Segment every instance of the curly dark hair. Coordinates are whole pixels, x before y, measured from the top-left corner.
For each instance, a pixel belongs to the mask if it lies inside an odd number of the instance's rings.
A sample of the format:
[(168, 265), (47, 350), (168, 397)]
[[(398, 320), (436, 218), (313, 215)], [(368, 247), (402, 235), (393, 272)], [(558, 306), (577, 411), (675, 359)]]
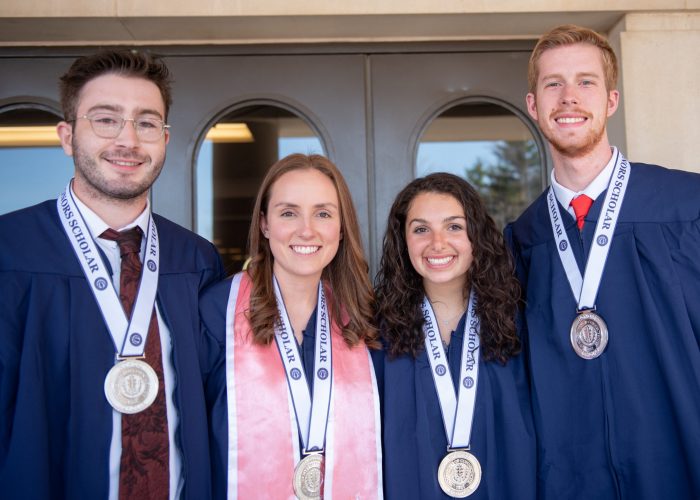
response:
[(482, 354), (485, 360), (496, 360), (502, 364), (520, 352), (520, 342), (516, 332), (515, 320), (520, 293), (520, 289), (514, 274), (513, 264), (502, 235), (487, 212), (481, 199), (473, 187), (460, 177), (446, 173), (436, 173), (411, 181), (397, 196), (390, 211), (383, 243), (383, 251), (379, 271), (375, 280), (377, 307), (384, 338), (388, 344), (388, 351), (391, 356), (410, 354), (415, 357), (424, 349), (423, 316), (421, 312), (421, 304), (425, 293), (421, 277), (412, 266), (407, 248), (405, 227), (407, 215), (412, 202), (417, 195), (428, 192), (451, 195), (463, 206), (467, 222), (467, 233), (473, 249), (473, 262), (468, 272), (465, 287), (465, 299), (470, 286), (474, 288), (477, 298), (477, 313), (481, 322), (481, 337)]

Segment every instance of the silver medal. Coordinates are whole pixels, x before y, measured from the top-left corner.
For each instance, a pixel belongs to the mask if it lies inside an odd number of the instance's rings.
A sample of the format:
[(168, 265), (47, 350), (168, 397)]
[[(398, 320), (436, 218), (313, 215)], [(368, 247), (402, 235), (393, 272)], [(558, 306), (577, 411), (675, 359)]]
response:
[(109, 371), (105, 380), (104, 389), (107, 400), (114, 409), (123, 414), (131, 414), (138, 413), (149, 407), (157, 397), (159, 383), (156, 372), (144, 361), (133, 359), (117, 362)]
[(482, 472), (479, 462), (475, 456), (468, 452), (463, 450), (460, 450), (451, 452), (444, 457), (439, 466), (438, 473), (438, 480), (441, 488), (445, 494), (455, 498), (464, 498), (474, 493), (480, 484)]
[(603, 201), (582, 276), (562, 219), (558, 201), (551, 185), (547, 194), (548, 212), (557, 251), (579, 311), (584, 311), (575, 318), (570, 331), (570, 342), (577, 355), (586, 360), (595, 359), (603, 353), (608, 343), (608, 329), (602, 318), (593, 312), (608, 256), (613, 243), (616, 228), (621, 212), (631, 173), (630, 164), (619, 152), (616, 148), (612, 148), (613, 166), (607, 190)]
[(608, 342), (608, 330), (605, 321), (597, 314), (591, 311), (586, 311), (577, 315), (572, 325), (570, 332), (570, 340), (573, 348), (577, 355), (584, 359), (589, 360), (596, 358), (602, 354), (606, 347)]
[(325, 471), (324, 468), (324, 458), (322, 454), (315, 453), (305, 456), (297, 465), (294, 472), (293, 484), (294, 492), (299, 500), (314, 500), (322, 498), (323, 494), (323, 484)]

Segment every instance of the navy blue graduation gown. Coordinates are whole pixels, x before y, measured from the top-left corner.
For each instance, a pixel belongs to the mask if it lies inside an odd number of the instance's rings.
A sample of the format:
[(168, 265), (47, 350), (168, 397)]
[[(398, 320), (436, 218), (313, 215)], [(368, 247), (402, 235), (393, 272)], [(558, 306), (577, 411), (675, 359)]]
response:
[[(602, 356), (593, 360), (580, 359), (570, 346), (569, 334), (577, 306), (556, 250), (543, 193), (506, 232), (516, 257), (517, 271), (525, 292), (527, 337), (534, 419), (538, 437), (538, 482), (542, 499), (699, 499), (700, 491), (700, 175), (643, 164), (632, 164), (630, 179), (596, 301), (597, 311), (608, 324), (609, 343)], [(583, 271), (603, 203), (604, 193), (593, 204), (580, 235), (573, 218), (561, 205), (560, 209), (578, 266)]]
[[(213, 499), (227, 499), (228, 422), (225, 353), (226, 325), (226, 314), (231, 284), (231, 278), (214, 285), (203, 293), (200, 303), (200, 311), (203, 331), (208, 341), (208, 374), (205, 384), (210, 417), (210, 446), (212, 458)], [(306, 377), (312, 391), (313, 389), (314, 356), (316, 325), (316, 310), (314, 310), (303, 332), (303, 342), (299, 349)]]
[[(409, 499), (423, 500), (452, 498), (442, 492), (437, 479), (438, 466), (447, 453), (447, 442), (440, 408), (428, 358), (424, 349), (415, 360), (410, 354), (392, 358), (388, 354), (372, 353), (382, 396), (385, 495), (388, 500)], [(526, 500), (535, 498), (535, 442), (527, 383), (522, 356), (516, 356), (503, 365), (480, 358), (476, 405), (470, 447), (482, 467), (482, 479), (478, 489), (468, 498), (482, 500), (518, 499)], [(454, 381), (459, 380), (460, 360), (466, 314), (452, 334), (448, 350), (449, 367)]]
[[(107, 499), (109, 484), (109, 457), (112, 432), (112, 410), (103, 393), (105, 376), (114, 363), (115, 348), (75, 254), (58, 218), (55, 200), (0, 217), (0, 497), (7, 499)], [(182, 456), (185, 498), (210, 498), (210, 476), (207, 421), (199, 353), (201, 342), (198, 313), (198, 290), (222, 277), (221, 262), (213, 246), (200, 237), (156, 215), (161, 250), (157, 300), (160, 311), (170, 330), (176, 383), (174, 400), (179, 416), (179, 426), (176, 437)]]

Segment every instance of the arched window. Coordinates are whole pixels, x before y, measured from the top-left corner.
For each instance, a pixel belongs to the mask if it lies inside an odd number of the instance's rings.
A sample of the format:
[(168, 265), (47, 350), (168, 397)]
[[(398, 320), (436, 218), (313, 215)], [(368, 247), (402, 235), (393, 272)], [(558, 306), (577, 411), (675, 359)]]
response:
[(240, 271), (247, 257), (247, 240), (252, 211), (258, 189), (269, 167), (279, 159), (293, 153), (324, 154), (324, 148), (318, 135), (301, 115), (288, 108), (269, 103), (263, 103), (235, 108), (217, 120), (207, 133), (199, 149), (196, 165), (196, 229), (198, 233), (213, 242), (217, 247), (223, 258), (226, 271), (232, 273)]
[(38, 203), (47, 199), (55, 198), (63, 190), (73, 174), (73, 163), (71, 158), (65, 155), (60, 145), (55, 126), (61, 119), (57, 113), (44, 106), (33, 104), (14, 104), (0, 109), (0, 190), (0, 215)]
[(425, 130), (419, 142), (416, 163), (416, 176), (422, 176), (433, 172), (444, 171), (461, 176), (470, 182), (482, 196), (492, 217), (500, 227), (518, 217), (523, 211), (542, 191), (546, 184), (544, 161), (531, 131), (519, 116), (504, 105), (493, 100), (479, 99), (453, 105), (438, 115)]

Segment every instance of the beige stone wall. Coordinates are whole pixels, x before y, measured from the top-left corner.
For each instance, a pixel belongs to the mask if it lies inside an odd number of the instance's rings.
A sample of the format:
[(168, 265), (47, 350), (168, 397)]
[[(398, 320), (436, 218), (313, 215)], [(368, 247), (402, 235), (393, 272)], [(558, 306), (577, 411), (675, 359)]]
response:
[(624, 21), (624, 29), (615, 34), (619, 45), (623, 78), (621, 89), (624, 100), (623, 112), (627, 156), (632, 160), (656, 163), (675, 168), (700, 172), (700, 157), (695, 149), (700, 137), (700, 74), (700, 12), (681, 13), (629, 14)]
[(120, 17), (185, 16), (192, 17), (215, 16), (253, 16), (346, 15), (427, 14), (534, 12), (615, 11), (627, 12), (663, 10), (678, 10), (698, 8), (696, 0), (503, 0), (496, 1), (476, 0), (362, 0), (305, 0), (301, 1), (279, 0), (183, 0), (173, 1), (155, 0), (148, 2), (140, 0), (6, 0), (0, 7), (0, 15), (10, 17), (78, 17), (95, 16)]
[(114, 44), (210, 44), (355, 42), (522, 39), (533, 39), (554, 25), (564, 22), (573, 22), (606, 32), (626, 13), (668, 11), (682, 12), (700, 8), (700, 0), (384, 0), (184, 0), (53, 0), (3, 0), (0, 4), (0, 46)]

